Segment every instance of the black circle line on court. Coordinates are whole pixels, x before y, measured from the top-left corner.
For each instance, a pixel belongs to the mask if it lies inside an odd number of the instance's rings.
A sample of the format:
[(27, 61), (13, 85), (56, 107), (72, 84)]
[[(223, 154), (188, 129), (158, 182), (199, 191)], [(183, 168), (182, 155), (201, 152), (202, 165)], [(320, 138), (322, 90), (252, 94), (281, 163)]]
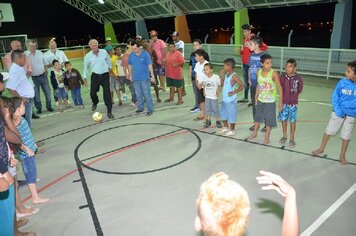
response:
[[(132, 124), (129, 124), (118, 126), (108, 128), (97, 132), (91, 135), (86, 138), (76, 147), (75, 158), (79, 160), (82, 166), (90, 170), (106, 174), (125, 175), (131, 175), (146, 174), (160, 171), (172, 168), (177, 166), (193, 158), (201, 149), (202, 145), (202, 141), (200, 137), (193, 130), (186, 128), (174, 125), (161, 123), (136, 123)], [(131, 148), (144, 143), (156, 140), (159, 140), (165, 137), (169, 138), (169, 136), (176, 133), (180, 131), (186, 131), (183, 133), (190, 133), (196, 138), (197, 142), (197, 146), (193, 153), (181, 160), (175, 163), (169, 165), (154, 169), (142, 171), (123, 172), (107, 171), (98, 169), (85, 164), (84, 161), (85, 161), (106, 155), (112, 153), (116, 151), (123, 150), (131, 147)], [(125, 127), (134, 126), (138, 126), (141, 125), (154, 125), (174, 127), (179, 129), (169, 132), (147, 139), (136, 142), (135, 143), (106, 152), (87, 158), (80, 160), (78, 152), (80, 147), (87, 141), (92, 138), (101, 133), (111, 130)]]

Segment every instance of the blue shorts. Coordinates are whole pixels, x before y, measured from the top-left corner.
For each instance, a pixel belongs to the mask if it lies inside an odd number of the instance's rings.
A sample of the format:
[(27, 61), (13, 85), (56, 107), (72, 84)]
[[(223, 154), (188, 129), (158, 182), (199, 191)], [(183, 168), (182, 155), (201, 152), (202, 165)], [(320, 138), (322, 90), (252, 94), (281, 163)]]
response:
[(283, 121), (288, 121), (288, 119), (291, 123), (295, 123), (297, 120), (297, 105), (288, 105), (284, 104), (281, 112), (279, 112), (278, 119), (278, 120)]
[(57, 99), (62, 99), (62, 100), (67, 98), (67, 96), (66, 89), (64, 88), (59, 88), (55, 90), (55, 92)]
[(1, 221), (0, 234), (2, 236), (13, 236), (14, 234), (14, 224), (15, 204), (14, 189), (14, 185), (11, 185), (7, 191), (1, 192), (0, 193), (0, 223)]
[(165, 69), (162, 65), (158, 64), (155, 64), (154, 67), (154, 71), (155, 77), (158, 76), (166, 75), (165, 74)]
[(235, 100), (231, 102), (222, 102), (221, 111), (220, 110), (221, 120), (223, 121), (227, 121), (231, 124), (232, 124), (236, 123), (237, 109), (237, 104)]
[(37, 175), (36, 162), (36, 158), (27, 156), (26, 158), (21, 157), (23, 170), (24, 174), (25, 175), (27, 184), (32, 184), (36, 183)]

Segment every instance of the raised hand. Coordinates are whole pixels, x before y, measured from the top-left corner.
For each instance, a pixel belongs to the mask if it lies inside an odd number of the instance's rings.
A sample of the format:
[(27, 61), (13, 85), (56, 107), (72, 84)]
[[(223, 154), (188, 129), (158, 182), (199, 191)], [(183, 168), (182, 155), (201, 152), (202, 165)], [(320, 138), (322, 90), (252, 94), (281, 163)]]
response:
[(277, 175), (270, 172), (262, 171), (260, 171), (261, 176), (256, 177), (257, 180), (259, 184), (265, 185), (267, 185), (262, 187), (262, 190), (275, 190), (284, 197), (287, 197), (290, 192), (294, 192), (294, 190), (292, 186), (281, 177)]

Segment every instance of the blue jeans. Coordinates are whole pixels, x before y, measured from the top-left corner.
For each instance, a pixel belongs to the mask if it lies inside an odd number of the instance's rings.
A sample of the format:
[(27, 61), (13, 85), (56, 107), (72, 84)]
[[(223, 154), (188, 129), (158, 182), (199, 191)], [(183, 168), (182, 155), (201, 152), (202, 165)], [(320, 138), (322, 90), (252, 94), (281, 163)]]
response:
[(138, 110), (143, 111), (145, 106), (145, 102), (146, 102), (147, 110), (147, 112), (153, 113), (153, 103), (150, 87), (151, 89), (151, 84), (150, 80), (134, 80), (133, 83), (137, 99), (138, 103)]
[(51, 108), (51, 104), (50, 91), (49, 83), (48, 79), (45, 74), (43, 74), (37, 77), (35, 76), (32, 77), (35, 87), (35, 99), (34, 97), (35, 102), (35, 106), (37, 110), (42, 110), (42, 107), (40, 95), (40, 88), (42, 88), (42, 90), (45, 96), (46, 100), (46, 107), (47, 109)]
[(28, 123), (30, 129), (32, 129), (32, 112), (33, 98), (27, 98), (27, 101), (25, 103), (25, 118)]
[(249, 66), (247, 64), (243, 64), (243, 74), (245, 86), (244, 95), (244, 99), (248, 100), (246, 99), (248, 99), (249, 87), (248, 78), (248, 74)]
[(0, 231), (0, 236), (13, 236), (14, 234), (14, 224), (15, 204), (14, 189), (14, 185), (11, 185), (8, 190), (3, 192), (0, 192), (0, 220), (1, 224)]
[(195, 103), (194, 108), (199, 108), (199, 104), (198, 89), (196, 84), (196, 80), (195, 77), (192, 77), (192, 85), (195, 99)]
[(83, 102), (81, 95), (81, 89), (79, 88), (73, 88), (71, 91), (71, 95), (74, 102), (75, 106), (84, 105)]

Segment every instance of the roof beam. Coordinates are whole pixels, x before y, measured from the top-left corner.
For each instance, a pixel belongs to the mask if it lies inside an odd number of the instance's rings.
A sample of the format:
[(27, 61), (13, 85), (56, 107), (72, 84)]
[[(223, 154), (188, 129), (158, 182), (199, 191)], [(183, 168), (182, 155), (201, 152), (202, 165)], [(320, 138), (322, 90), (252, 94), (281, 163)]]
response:
[(238, 10), (239, 10), (245, 7), (244, 3), (240, 0), (225, 0), (226, 3), (232, 8), (237, 11)]
[(181, 9), (171, 0), (155, 0), (155, 2), (159, 4), (162, 7), (169, 13), (175, 15), (175, 16), (182, 15), (183, 13), (182, 9)]
[(108, 19), (103, 16), (95, 10), (81, 1), (82, 0), (62, 0), (65, 2), (72, 6), (73, 6), (86, 14), (95, 20), (102, 24), (108, 23), (109, 21)]
[(109, 3), (112, 5), (119, 11), (126, 15), (129, 19), (128, 20), (136, 21), (141, 20), (144, 18), (139, 14), (132, 8), (128, 5), (122, 0), (107, 0), (105, 1)]

